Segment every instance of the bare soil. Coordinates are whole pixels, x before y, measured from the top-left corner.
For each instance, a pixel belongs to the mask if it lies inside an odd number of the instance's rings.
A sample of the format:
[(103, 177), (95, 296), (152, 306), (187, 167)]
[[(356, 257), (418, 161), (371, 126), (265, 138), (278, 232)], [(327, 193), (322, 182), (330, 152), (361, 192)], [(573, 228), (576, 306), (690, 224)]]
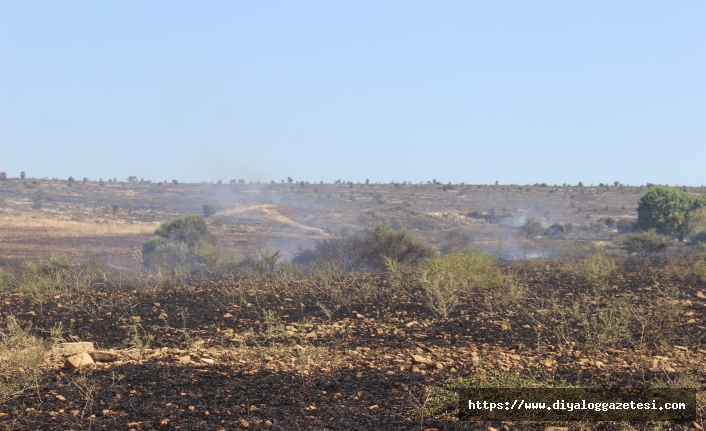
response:
[[(492, 292), (469, 293), (451, 316), (442, 320), (428, 310), (421, 295), (393, 289), (386, 275), (355, 275), (316, 280), (291, 278), (256, 282), (215, 280), (175, 280), (140, 288), (103, 281), (86, 290), (62, 292), (40, 304), (19, 293), (0, 292), (3, 325), (10, 314), (32, 323), (38, 334), (57, 324), (63, 324), (66, 339), (94, 342), (97, 348), (119, 351), (122, 360), (75, 371), (63, 370), (60, 356), (46, 366), (45, 378), (34, 388), (0, 406), (0, 420), (13, 429), (189, 429), (338, 430), (387, 429), (394, 430), (541, 429), (547, 424), (459, 422), (438, 416), (421, 416), (430, 388), (445, 381), (494, 370), (558, 383), (641, 387), (647, 382), (687, 375), (703, 385), (706, 380), (706, 301), (702, 282), (669, 266), (670, 262), (627, 261), (606, 280), (607, 291), (613, 298), (629, 297), (649, 315), (670, 288), (678, 288), (680, 309), (664, 338), (642, 343), (633, 338), (593, 350), (587, 348), (583, 326), (571, 319), (566, 329), (576, 337), (573, 346), (560, 336), (558, 316), (552, 309), (552, 300), (562, 309), (579, 295), (594, 291), (563, 262), (549, 262), (535, 269), (518, 265), (504, 269), (524, 278), (529, 294), (522, 304), (499, 306)], [(350, 302), (330, 295), (332, 285), (351, 289)], [(595, 429), (625, 429), (623, 423), (590, 424)], [(695, 424), (670, 424), (670, 429), (694, 429)], [(140, 349), (134, 334), (150, 343)], [(650, 429), (655, 425), (631, 424), (636, 429)], [(697, 424), (705, 424), (702, 409)], [(425, 358), (422, 364), (413, 355)]]

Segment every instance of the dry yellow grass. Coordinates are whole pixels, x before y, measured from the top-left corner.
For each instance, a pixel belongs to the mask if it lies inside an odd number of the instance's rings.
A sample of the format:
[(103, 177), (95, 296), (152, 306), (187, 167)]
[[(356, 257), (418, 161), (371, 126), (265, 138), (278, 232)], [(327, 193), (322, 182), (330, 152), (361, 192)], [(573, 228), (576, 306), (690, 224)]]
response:
[(127, 223), (97, 223), (89, 221), (80, 222), (68, 220), (64, 220), (58, 217), (40, 213), (14, 213), (6, 212), (0, 214), (0, 229), (4, 228), (19, 229), (40, 229), (54, 235), (65, 236), (104, 236), (138, 234), (153, 233), (160, 223), (131, 224)]

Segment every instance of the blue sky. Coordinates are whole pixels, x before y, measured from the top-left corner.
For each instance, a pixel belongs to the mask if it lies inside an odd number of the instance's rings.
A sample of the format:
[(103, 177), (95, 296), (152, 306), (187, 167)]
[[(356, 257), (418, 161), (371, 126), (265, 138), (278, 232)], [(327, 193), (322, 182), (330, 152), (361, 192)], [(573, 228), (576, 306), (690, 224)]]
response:
[(237, 2), (119, 1), (1, 1), (0, 6), (0, 170), (14, 177), (23, 169), (30, 177), (125, 178), (130, 175), (152, 180), (211, 181), (239, 178), (264, 181), (292, 178), (309, 181), (428, 181), (479, 183), (594, 183), (619, 181), (630, 184), (658, 183), (700, 185), (706, 183), (706, 3), (702, 1), (662, 2), (640, 1), (532, 2), (472, 1)]

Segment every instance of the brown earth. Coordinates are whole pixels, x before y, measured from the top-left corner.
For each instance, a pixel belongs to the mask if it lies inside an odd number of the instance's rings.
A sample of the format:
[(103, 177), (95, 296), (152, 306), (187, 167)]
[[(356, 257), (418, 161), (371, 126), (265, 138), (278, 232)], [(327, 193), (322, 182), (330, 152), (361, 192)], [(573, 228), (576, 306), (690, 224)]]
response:
[[(442, 411), (427, 417), (421, 414), (433, 388), (450, 379), (481, 375), (490, 370), (556, 383), (639, 387), (647, 382), (688, 376), (703, 387), (706, 380), (706, 299), (704, 283), (690, 275), (679, 262), (626, 261), (610, 275), (600, 293), (583, 281), (567, 262), (543, 262), (539, 265), (515, 264), (503, 269), (528, 287), (526, 299), (514, 305), (500, 302), (504, 298), (497, 292), (476, 292), (462, 296), (462, 304), (447, 318), (441, 319), (426, 308), (424, 295), (392, 286), (386, 275), (325, 276), (315, 279), (282, 274), (275, 279), (229, 281), (225, 280), (154, 279), (149, 283), (116, 285), (115, 279), (105, 279), (85, 289), (62, 291), (40, 303), (21, 293), (0, 292), (1, 326), (11, 314), (32, 325), (38, 335), (60, 323), (66, 340), (93, 341), (98, 349), (114, 349), (122, 360), (72, 372), (61, 368), (63, 357), (48, 363), (40, 385), (0, 405), (0, 418), (10, 429), (178, 429), (349, 430), (372, 429), (422, 430), (503, 429), (547, 429), (541, 424), (482, 422), (461, 422), (445, 419)], [(666, 326), (649, 326), (641, 332), (635, 329), (629, 338), (590, 349), (585, 326), (571, 317), (563, 327), (560, 312), (584, 293), (592, 301), (626, 297), (643, 315), (656, 315), (665, 300), (678, 308)], [(670, 429), (693, 429), (704, 424), (703, 404), (695, 425), (688, 423), (669, 424)], [(594, 429), (626, 429), (624, 423), (589, 424)], [(632, 429), (652, 429), (654, 425), (635, 423)], [(569, 423), (570, 428), (588, 425)]]

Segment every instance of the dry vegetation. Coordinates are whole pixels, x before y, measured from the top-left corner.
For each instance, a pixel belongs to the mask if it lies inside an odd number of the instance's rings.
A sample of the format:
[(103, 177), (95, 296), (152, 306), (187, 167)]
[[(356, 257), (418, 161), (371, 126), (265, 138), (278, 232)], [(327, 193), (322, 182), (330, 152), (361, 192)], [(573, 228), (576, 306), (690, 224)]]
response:
[[(629, 258), (614, 245), (617, 228), (595, 222), (606, 217), (633, 217), (639, 188), (597, 188), (493, 186), (312, 184), (175, 185), (171, 184), (76, 183), (70, 189), (60, 181), (7, 181), (0, 184), (3, 212), (0, 216), (0, 421), (9, 429), (267, 429), (398, 429), (402, 430), (529, 429), (703, 429), (706, 364), (706, 258), (695, 245), (673, 245), (670, 254)], [(692, 423), (539, 423), (461, 422), (455, 420), (455, 389), (471, 386), (575, 386), (640, 387), (653, 385), (689, 386), (699, 390), (697, 420)], [(207, 201), (219, 211), (208, 219), (208, 227), (224, 250), (199, 255), (194, 272), (143, 267), (139, 252), (159, 223), (187, 212), (198, 213)], [(520, 225), (502, 223), (529, 215), (537, 216), (545, 228), (558, 223), (575, 226), (558, 239), (520, 236)], [(563, 258), (504, 261), (497, 258), (551, 252)], [(75, 370), (65, 361), (78, 355), (84, 363)], [(288, 262), (291, 256), (304, 256), (300, 266)], [(407, 227), (407, 233), (378, 226)]]
[[(308, 270), (281, 264), (266, 272), (256, 262), (205, 271), (198, 274), (168, 273), (138, 276), (110, 271), (95, 263), (72, 265), (63, 258), (34, 263), (19, 275), (3, 274), (3, 358), (6, 380), (0, 414), (11, 428), (72, 429), (151, 429), (162, 426), (186, 429), (472, 429), (503, 424), (454, 422), (448, 389), (477, 383), (479, 378), (518, 384), (633, 386), (678, 381), (703, 389), (706, 358), (704, 281), (699, 278), (705, 261), (698, 257), (654, 260), (616, 259), (601, 254), (568, 261), (537, 260), (501, 265), (479, 254), (459, 254), (433, 260), (409, 272), (340, 275), (319, 267)], [(102, 362), (74, 371), (63, 370), (64, 356), (57, 354), (45, 360), (56, 340), (91, 341), (100, 349), (117, 353), (115, 362)], [(703, 425), (703, 403), (696, 423), (669, 425), (684, 429)], [(434, 295), (454, 295), (443, 309)], [(601, 429), (624, 429), (625, 424), (603, 423)], [(437, 276), (453, 282), (435, 285), (429, 281)], [(660, 424), (631, 424), (635, 428), (659, 428)], [(509, 423), (510, 428), (532, 428), (531, 424)], [(17, 363), (17, 355), (32, 359)], [(442, 284), (446, 292), (434, 292)]]

